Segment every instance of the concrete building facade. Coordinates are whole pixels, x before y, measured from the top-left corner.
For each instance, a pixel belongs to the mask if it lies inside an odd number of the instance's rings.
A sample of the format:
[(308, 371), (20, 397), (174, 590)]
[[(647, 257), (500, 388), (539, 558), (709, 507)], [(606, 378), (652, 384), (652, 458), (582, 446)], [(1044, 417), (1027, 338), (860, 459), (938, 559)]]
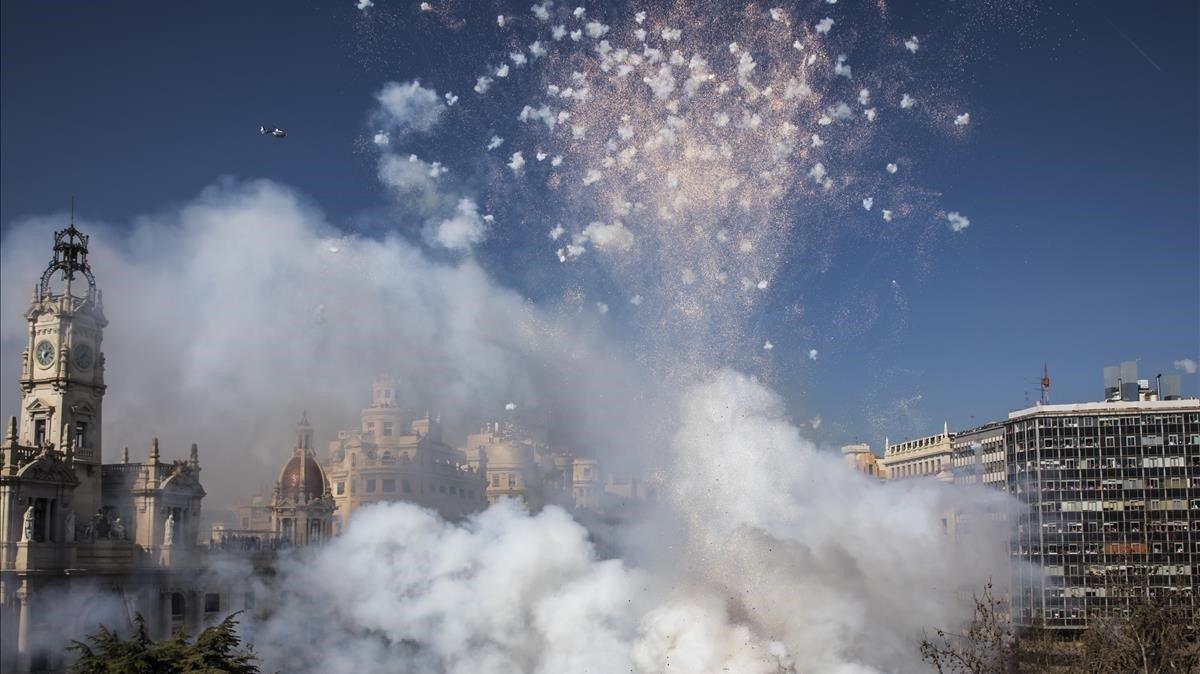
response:
[(1014, 561), (1012, 596), (1015, 622), (1061, 629), (1084, 629), (1092, 616), (1120, 614), (1130, 606), (1132, 593), (1147, 594), (1184, 608), (1190, 616), (1195, 616), (1196, 569), (1200, 559), (1200, 400), (1137, 400), (1061, 405), (1040, 405), (1011, 413), (1004, 425), (1008, 490), (1026, 506), (1017, 520), (1011, 551)]

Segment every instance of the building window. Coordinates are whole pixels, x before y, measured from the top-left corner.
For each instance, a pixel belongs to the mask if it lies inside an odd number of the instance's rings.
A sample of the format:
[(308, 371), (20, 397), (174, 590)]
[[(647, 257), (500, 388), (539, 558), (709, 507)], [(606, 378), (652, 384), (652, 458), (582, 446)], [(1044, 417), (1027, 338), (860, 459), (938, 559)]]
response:
[(411, 493), (411, 486), (410, 481), (406, 479), (402, 481), (402, 489), (403, 493), (407, 494)]
[(255, 596), (254, 592), (245, 592), (244, 597), (243, 608), (246, 610), (253, 610), (255, 607)]
[(182, 593), (175, 592), (171, 596), (171, 615), (173, 619), (182, 620), (185, 614), (186, 602)]
[(366, 482), (366, 493), (370, 494), (375, 493), (376, 489), (376, 480), (372, 479), (368, 479)]
[(74, 430), (76, 446), (81, 448), (88, 446), (87, 437), (87, 429), (88, 425), (86, 421), (76, 421)]
[(220, 595), (216, 593), (206, 593), (204, 599), (204, 609), (205, 613), (217, 613), (220, 609)]
[(46, 419), (38, 419), (35, 421), (34, 444), (40, 447), (46, 440)]
[(383, 430), (382, 432), (383, 436), (392, 436), (393, 432), (393, 422), (382, 422)]
[(386, 479), (382, 481), (382, 491), (389, 493), (396, 491), (396, 481), (393, 479)]
[(508, 489), (512, 489), (516, 487), (516, 479), (515, 474), (509, 473), (507, 475)]
[(340, 495), (344, 495), (345, 491), (345, 481), (338, 481), (336, 487), (336, 494), (340, 496)]

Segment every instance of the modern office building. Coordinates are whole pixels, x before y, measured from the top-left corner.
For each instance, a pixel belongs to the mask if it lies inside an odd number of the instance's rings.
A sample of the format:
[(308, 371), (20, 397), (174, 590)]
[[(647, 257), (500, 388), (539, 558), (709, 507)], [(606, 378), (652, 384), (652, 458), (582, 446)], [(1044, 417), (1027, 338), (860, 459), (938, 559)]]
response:
[(1164, 395), (1165, 388), (1150, 393), (1147, 381), (1139, 388), (1134, 370), (1131, 385), (1106, 386), (1106, 396), (1123, 391), (1125, 399), (1108, 402), (1037, 406), (1013, 412), (1003, 424), (1008, 490), (1026, 506), (1016, 521), (1011, 550), (1013, 558), (1013, 618), (1019, 624), (1065, 629), (1085, 627), (1092, 616), (1121, 614), (1129, 607), (1133, 593), (1164, 600), (1195, 616), (1195, 590), (1200, 553), (1200, 401)]

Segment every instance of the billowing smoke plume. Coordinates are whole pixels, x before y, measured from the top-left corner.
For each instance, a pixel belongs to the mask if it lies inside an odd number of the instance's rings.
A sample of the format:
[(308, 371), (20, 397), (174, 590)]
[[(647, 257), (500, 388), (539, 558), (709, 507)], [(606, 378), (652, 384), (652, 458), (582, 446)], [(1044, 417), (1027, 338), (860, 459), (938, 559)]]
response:
[(802, 439), (785, 417), (782, 400), (754, 380), (724, 370), (682, 395), (679, 431), (672, 444), (672, 503), (645, 527), (630, 533), (628, 560), (599, 560), (584, 528), (555, 507), (533, 516), (505, 502), (457, 526), (410, 505), (394, 504), (361, 511), (345, 534), (311, 557), (299, 556), (285, 575), (285, 603), (254, 636), (269, 664), (289, 671), (536, 672), (849, 672), (918, 670), (915, 646), (922, 626), (948, 623), (958, 614), (954, 591), (971, 587), (987, 573), (998, 573), (999, 549), (951, 543), (945, 529), (952, 510), (978, 516), (986, 506), (1003, 510), (1001, 497), (973, 503), (946, 485), (931, 483), (883, 488)]
[[(143, 217), (125, 229), (86, 221), (78, 224), (90, 236), (91, 260), (110, 323), (105, 333), (106, 374), (104, 460), (116, 462), (127, 445), (134, 461), (144, 458), (151, 437), (160, 436), (165, 456), (185, 457), (190, 442), (199, 443), (209, 508), (217, 510), (270, 484), (293, 444), (292, 428), (305, 408), (323, 438), (356, 423), (356, 413), (369, 402), (371, 377), (386, 372), (398, 377), (401, 399), (417, 413), (429, 409), (469, 425), (498, 415), (505, 400), (522, 400), (528, 407), (561, 404), (563, 415), (580, 408), (598, 425), (607, 414), (573, 396), (604, 379), (620, 378), (620, 363), (595, 366), (606, 357), (598, 353), (585, 325), (563, 325), (512, 291), (497, 286), (474, 261), (436, 262), (414, 244), (394, 234), (375, 240), (341, 232), (291, 189), (268, 181), (213, 186), (178, 211)], [(3, 381), (15, 382), (28, 331), (19, 313), (50, 257), (53, 230), (65, 226), (63, 217), (45, 217), (17, 223), (6, 232), (0, 264), (3, 270)], [(3, 387), (2, 408), (17, 413), (19, 390)]]
[[(544, 2), (525, 15), (487, 21), (508, 43), (481, 61), (459, 96), (429, 81), (382, 85), (365, 133), (396, 212), (380, 239), (342, 232), (293, 191), (272, 182), (215, 185), (178, 212), (142, 218), (128, 232), (86, 222), (109, 316), (105, 453), (159, 434), (169, 445), (200, 441), (208, 491), (250, 491), (242, 464), (277, 465), (292, 421), (303, 406), (344, 423), (362, 403), (367, 380), (380, 369), (399, 375), (402, 399), (469, 416), (515, 401), (542, 407), (606, 460), (620, 450), (665, 477), (664, 503), (601, 542), (621, 555), (603, 560), (592, 534), (555, 507), (531, 516), (504, 502), (460, 524), (402, 503), (363, 509), (335, 542), (298, 555), (280, 570), (270, 619), (246, 626), (269, 671), (458, 672), (916, 672), (920, 629), (951, 624), (962, 613), (954, 593), (977, 588), (1004, 560), (980, 514), (1004, 503), (938, 483), (879, 485), (803, 438), (781, 399), (746, 370), (767, 352), (809, 363), (830, 352), (785, 336), (752, 335), (764, 307), (781, 304), (785, 264), (803, 257), (819, 274), (832, 264), (834, 245), (847, 232), (894, 244), (969, 233), (967, 219), (906, 182), (914, 154), (896, 130), (909, 121), (951, 137), (966, 133), (965, 111), (916, 75), (910, 61), (938, 53), (937, 40), (853, 24), (825, 2), (812, 17), (753, 5), (734, 13), (717, 3), (603, 17), (600, 10)], [(20, 283), (39, 274), (56, 220), (38, 219), (12, 227), (3, 245), (4, 305), (22, 306)], [(483, 270), (490, 242), (522, 262), (575, 275), (533, 304)], [(11, 381), (25, 326), (6, 312), (3, 334), (5, 380)], [(436, 156), (432, 137), (479, 149), (469, 163)], [(970, 516), (980, 541), (951, 543), (957, 515)], [(426, 13), (462, 29), (453, 3), (439, 3)], [(792, 409), (814, 430), (821, 417)]]

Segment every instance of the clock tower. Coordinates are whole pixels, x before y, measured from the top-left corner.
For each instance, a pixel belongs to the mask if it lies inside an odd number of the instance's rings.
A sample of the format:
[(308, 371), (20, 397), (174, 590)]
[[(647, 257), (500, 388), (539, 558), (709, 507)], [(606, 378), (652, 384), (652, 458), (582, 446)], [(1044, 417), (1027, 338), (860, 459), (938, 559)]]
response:
[(22, 354), (20, 442), (27, 446), (52, 445), (56, 449), (73, 455), (74, 470), (79, 481), (74, 500), (76, 514), (83, 522), (101, 507), (100, 477), (102, 400), (104, 392), (104, 359), (101, 349), (103, 328), (107, 325), (102, 306), (102, 293), (98, 292), (88, 260), (88, 236), (77, 230), (72, 222), (68, 227), (55, 233), (53, 256), (34, 291), (30, 305), (25, 315), (28, 325), (28, 344)]

